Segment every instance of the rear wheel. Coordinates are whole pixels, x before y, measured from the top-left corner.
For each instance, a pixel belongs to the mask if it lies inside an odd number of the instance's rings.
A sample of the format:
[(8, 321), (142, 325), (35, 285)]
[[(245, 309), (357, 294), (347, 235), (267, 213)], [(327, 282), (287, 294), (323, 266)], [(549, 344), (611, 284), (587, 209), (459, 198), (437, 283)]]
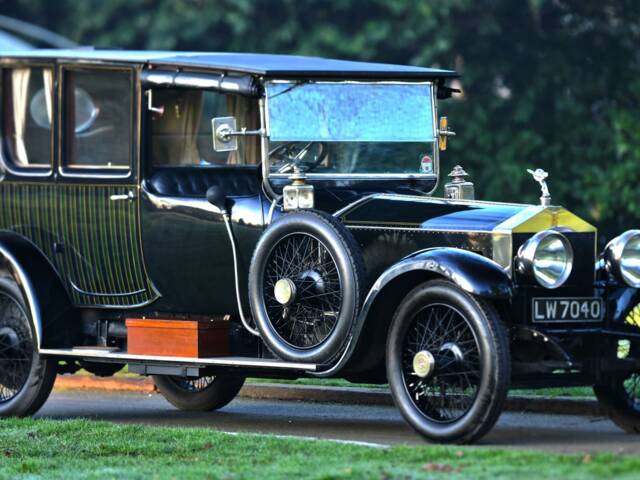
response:
[(507, 393), (510, 373), (509, 344), (505, 329), (493, 306), (463, 291), (449, 282), (437, 280), (425, 283), (412, 290), (401, 303), (393, 319), (387, 342), (387, 376), (394, 401), (407, 422), (420, 434), (431, 441), (449, 443), (466, 443), (476, 441), (491, 429), (501, 413)]
[(180, 410), (193, 411), (210, 411), (222, 408), (232, 401), (237, 395), (244, 384), (245, 378), (235, 376), (220, 375), (216, 376), (205, 376), (197, 378), (170, 376), (153, 376), (154, 383), (165, 399)]
[(630, 373), (630, 374), (618, 376), (612, 383), (605, 385), (600, 385), (594, 386), (594, 392), (602, 409), (615, 424), (627, 433), (640, 433), (640, 373)]
[(33, 331), (25, 302), (16, 284), (9, 279), (3, 278), (0, 281), (0, 416), (5, 417), (16, 416), (20, 417), (32, 415), (39, 410), (48, 397), (55, 381), (56, 373), (56, 362), (52, 360), (45, 360), (37, 353), (35, 335)]

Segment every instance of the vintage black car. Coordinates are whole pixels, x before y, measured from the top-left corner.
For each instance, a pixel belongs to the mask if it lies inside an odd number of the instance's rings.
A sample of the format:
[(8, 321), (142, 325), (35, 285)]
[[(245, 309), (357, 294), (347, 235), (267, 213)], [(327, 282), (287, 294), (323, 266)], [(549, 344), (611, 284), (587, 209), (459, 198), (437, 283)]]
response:
[(615, 422), (628, 432), (640, 432), (640, 230), (626, 231), (599, 252), (595, 228), (562, 207), (552, 205), (544, 170), (532, 170), (531, 189), (543, 188), (539, 206), (474, 200), (473, 186), (460, 166), (453, 168), (442, 199), (433, 197), (439, 178), (457, 163), (441, 171), (440, 153), (453, 133), (437, 112), (437, 101), (452, 96), (455, 71), (278, 55), (207, 53), (97, 51), (80, 49), (1, 54), (2, 122), (0, 208), (0, 416), (21, 416), (34, 414), (48, 397), (56, 374), (84, 370), (107, 377), (122, 369), (153, 376), (161, 393), (179, 409), (212, 410), (223, 407), (236, 396), (246, 377), (339, 377), (355, 382), (388, 383), (398, 408), (411, 426), (427, 439), (442, 442), (473, 442), (486, 433), (499, 417), (509, 388), (593, 385), (599, 401)]

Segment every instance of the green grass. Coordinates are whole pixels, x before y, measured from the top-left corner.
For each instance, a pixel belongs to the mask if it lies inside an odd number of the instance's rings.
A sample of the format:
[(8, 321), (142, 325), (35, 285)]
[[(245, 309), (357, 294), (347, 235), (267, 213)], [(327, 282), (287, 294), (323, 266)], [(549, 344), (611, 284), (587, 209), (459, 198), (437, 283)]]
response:
[(640, 467), (640, 457), (610, 454), (586, 455), (567, 455), (486, 448), (471, 448), (435, 446), (379, 448), (322, 441), (243, 434), (233, 435), (197, 428), (171, 428), (113, 424), (83, 420), (3, 420), (0, 430), (0, 479), (27, 478), (141, 478), (199, 478), (232, 479), (312, 478), (317, 479), (344, 478), (388, 479), (395, 478), (472, 478), (476, 479), (527, 478), (535, 471), (535, 478), (636, 478)]

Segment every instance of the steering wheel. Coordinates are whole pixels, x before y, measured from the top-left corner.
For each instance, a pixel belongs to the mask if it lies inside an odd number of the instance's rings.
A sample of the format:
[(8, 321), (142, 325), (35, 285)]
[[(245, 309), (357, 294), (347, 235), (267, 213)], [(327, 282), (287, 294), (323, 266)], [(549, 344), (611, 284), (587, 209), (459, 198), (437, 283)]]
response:
[(328, 153), (328, 149), (325, 143), (321, 142), (289, 142), (277, 146), (268, 153), (272, 163), (272, 169), (275, 169), (276, 173), (287, 173), (292, 172), (296, 166), (301, 170), (306, 171), (311, 171), (321, 163), (326, 157)]

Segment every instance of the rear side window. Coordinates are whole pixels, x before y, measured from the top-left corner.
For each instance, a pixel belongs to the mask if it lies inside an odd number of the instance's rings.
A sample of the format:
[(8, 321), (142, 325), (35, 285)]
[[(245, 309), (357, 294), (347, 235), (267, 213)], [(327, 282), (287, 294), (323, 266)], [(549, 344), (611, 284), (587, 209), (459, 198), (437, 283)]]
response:
[(5, 153), (5, 158), (13, 167), (28, 169), (45, 169), (51, 166), (52, 140), (53, 96), (53, 72), (51, 68), (37, 67), (9, 68), (3, 70), (2, 78), (3, 86), (3, 133)]
[(68, 168), (125, 170), (130, 167), (132, 151), (132, 75), (130, 71), (122, 71), (102, 69), (97, 70), (67, 70), (64, 74), (64, 97), (65, 155), (62, 163)]

